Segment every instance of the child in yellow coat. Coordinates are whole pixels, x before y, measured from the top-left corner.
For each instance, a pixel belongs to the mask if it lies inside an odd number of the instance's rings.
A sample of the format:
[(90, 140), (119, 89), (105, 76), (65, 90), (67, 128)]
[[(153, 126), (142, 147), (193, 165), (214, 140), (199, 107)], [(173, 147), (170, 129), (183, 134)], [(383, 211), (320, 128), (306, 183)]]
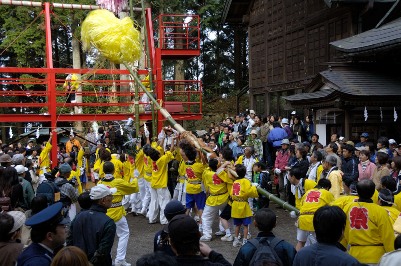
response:
[[(248, 179), (244, 178), (246, 174), (246, 167), (241, 164), (235, 165), (235, 170), (238, 176), (234, 182), (231, 189), (230, 194), (233, 201), (232, 205), (231, 216), (233, 220), (235, 227), (235, 236), (233, 244), (234, 247), (242, 246), (238, 238), (241, 226), (244, 226), (243, 230), (244, 236), (248, 236), (248, 226), (252, 221), (252, 211), (248, 203), (248, 198), (258, 198), (257, 185), (250, 182)], [(246, 237), (244, 237), (242, 245), (244, 245), (247, 241)]]

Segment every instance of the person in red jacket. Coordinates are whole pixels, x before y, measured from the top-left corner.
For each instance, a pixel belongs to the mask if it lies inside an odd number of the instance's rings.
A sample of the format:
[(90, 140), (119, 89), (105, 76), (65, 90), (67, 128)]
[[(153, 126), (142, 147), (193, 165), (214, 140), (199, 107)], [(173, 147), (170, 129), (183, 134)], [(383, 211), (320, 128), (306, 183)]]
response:
[(285, 200), (286, 198), (284, 187), (284, 178), (286, 169), (284, 168), (287, 166), (289, 158), (290, 158), (290, 151), (289, 149), (290, 143), (288, 139), (283, 139), (281, 143), (281, 149), (277, 151), (276, 156), (274, 168), (274, 175), (277, 176), (278, 180), (278, 184), (276, 186), (279, 196), (282, 200)]

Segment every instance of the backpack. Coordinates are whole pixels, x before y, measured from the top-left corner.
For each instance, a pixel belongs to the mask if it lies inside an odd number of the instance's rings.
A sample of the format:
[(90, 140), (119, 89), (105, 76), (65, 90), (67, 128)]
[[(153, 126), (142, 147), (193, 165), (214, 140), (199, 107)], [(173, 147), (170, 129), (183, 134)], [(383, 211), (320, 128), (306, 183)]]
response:
[(39, 185), (36, 192), (36, 196), (41, 195), (45, 196), (47, 199), (48, 205), (51, 205), (60, 200), (60, 190), (56, 184), (54, 182), (49, 180), (45, 180)]
[(263, 237), (258, 240), (259, 239), (254, 239), (248, 240), (248, 243), (250, 243), (257, 248), (249, 264), (250, 265), (254, 266), (269, 265), (273, 265), (282, 266), (283, 264), (281, 260), (278, 256), (274, 249), (283, 239), (276, 237), (270, 242), (267, 238), (268, 237)]

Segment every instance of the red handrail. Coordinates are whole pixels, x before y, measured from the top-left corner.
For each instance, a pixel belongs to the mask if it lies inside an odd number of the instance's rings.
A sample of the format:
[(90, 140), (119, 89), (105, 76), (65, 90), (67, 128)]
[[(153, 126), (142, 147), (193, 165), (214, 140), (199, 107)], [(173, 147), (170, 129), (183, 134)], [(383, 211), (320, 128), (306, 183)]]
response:
[(185, 15), (167, 14), (163, 14), (158, 17), (159, 29), (159, 47), (162, 49), (177, 49), (196, 50), (200, 49), (200, 19), (198, 15)]

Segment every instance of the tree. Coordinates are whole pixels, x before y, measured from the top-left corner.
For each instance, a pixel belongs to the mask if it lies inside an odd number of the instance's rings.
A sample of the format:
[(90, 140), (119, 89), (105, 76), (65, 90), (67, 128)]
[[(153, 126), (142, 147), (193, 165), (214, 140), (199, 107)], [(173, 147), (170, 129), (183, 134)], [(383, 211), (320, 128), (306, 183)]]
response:
[(220, 95), (223, 93), (230, 93), (234, 88), (234, 45), (234, 32), (232, 27), (221, 24), (221, 15), (223, 12), (223, 5), (222, 1), (214, 0), (206, 0), (204, 6), (199, 9), (199, 13), (202, 22), (201, 43), (200, 71), (202, 76), (202, 81), (206, 97), (207, 96)]
[[(221, 24), (221, 16), (223, 12), (224, 4), (221, 0), (214, 0), (194, 1), (190, 0), (184, 1), (176, 0), (162, 1), (152, 1), (153, 12), (157, 15), (161, 13), (170, 14), (199, 14), (201, 19), (201, 57), (190, 60), (183, 61), (183, 63), (171, 62), (164, 62), (164, 75), (166, 79), (176, 79), (179, 68), (184, 72), (184, 79), (191, 80), (201, 79), (203, 84), (204, 92), (206, 96), (213, 96), (224, 93), (228, 93), (243, 86), (243, 81), (247, 81), (247, 68), (246, 37), (245, 32), (240, 40), (239, 54), (234, 55), (234, 27)], [(234, 60), (239, 71), (234, 72)]]
[(9, 6), (0, 6), (0, 18), (1, 24), (0, 41), (1, 39), (0, 49), (7, 52), (7, 56), (0, 54), (0, 59), (3, 64), (10, 66), (39, 67), (43, 67), (44, 63), (44, 56), (45, 36), (43, 33), (43, 16), (40, 16), (41, 8)]

